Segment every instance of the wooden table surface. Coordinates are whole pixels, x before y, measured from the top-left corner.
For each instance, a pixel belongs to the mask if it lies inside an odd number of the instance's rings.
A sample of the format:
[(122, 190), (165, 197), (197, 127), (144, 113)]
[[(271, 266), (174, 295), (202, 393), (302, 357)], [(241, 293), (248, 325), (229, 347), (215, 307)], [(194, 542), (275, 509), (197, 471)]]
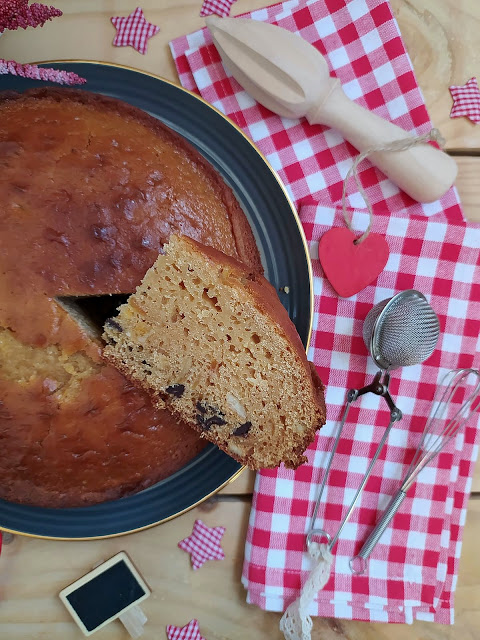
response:
[[(250, 507), (254, 474), (246, 473), (207, 503), (170, 522), (146, 531), (115, 539), (84, 542), (62, 542), (38, 540), (17, 536), (5, 547), (0, 560), (0, 640), (79, 640), (82, 635), (57, 597), (58, 592), (97, 563), (121, 550), (128, 552), (152, 588), (154, 594), (142, 605), (149, 619), (145, 629), (144, 640), (164, 640), (166, 624), (182, 626), (195, 617), (199, 619), (201, 631), (207, 640), (274, 640), (283, 637), (278, 630), (279, 615), (262, 611), (245, 603), (245, 593), (240, 583), (244, 541)], [(474, 0), (390, 0), (433, 121), (446, 138), (448, 151), (456, 156), (459, 168), (457, 184), (467, 217), (480, 222), (480, 128), (464, 118), (450, 119), (451, 98), (448, 89), (450, 84), (463, 84), (472, 76), (480, 77), (480, 1)], [(82, 59), (117, 62), (156, 73), (174, 81), (178, 81), (167, 43), (174, 37), (202, 27), (203, 21), (198, 15), (202, 0), (143, 0), (141, 5), (148, 20), (160, 26), (161, 32), (149, 41), (147, 56), (130, 49), (111, 46), (115, 31), (109, 20), (111, 15), (126, 15), (138, 5), (133, 0), (57, 0), (54, 4), (65, 13), (41, 29), (5, 33), (0, 39), (0, 57), (25, 62), (55, 59)], [(480, 464), (475, 477), (468, 511), (455, 605), (457, 623), (452, 627), (416, 622), (411, 626), (362, 623), (328, 619), (315, 619), (313, 638), (325, 640), (472, 640), (480, 638), (480, 557), (475, 546), (480, 536)], [(209, 562), (198, 572), (191, 571), (188, 555), (177, 549), (176, 542), (190, 534), (195, 519), (200, 517), (210, 526), (225, 525), (227, 529), (223, 541), (226, 559), (221, 562)], [(100, 640), (124, 640), (128, 637), (119, 622), (113, 622), (94, 636)], [(266, 0), (237, 0), (231, 15), (265, 6)]]

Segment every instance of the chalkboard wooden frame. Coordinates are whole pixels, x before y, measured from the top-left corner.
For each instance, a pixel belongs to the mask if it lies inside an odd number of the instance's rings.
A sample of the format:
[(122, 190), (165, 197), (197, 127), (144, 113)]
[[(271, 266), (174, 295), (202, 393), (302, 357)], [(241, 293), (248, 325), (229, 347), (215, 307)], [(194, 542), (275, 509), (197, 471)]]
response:
[[(151, 591), (126, 553), (122, 551), (98, 566), (65, 588), (60, 592), (59, 596), (65, 606), (86, 637), (88, 637), (114, 620), (124, 616), (127, 611), (133, 607), (137, 606), (151, 595)], [(93, 580), (105, 574), (121, 563), (124, 563), (143, 592), (141, 596), (135, 598), (125, 606), (119, 609), (114, 615), (110, 615), (93, 628), (88, 628), (85, 622), (72, 602), (72, 594), (92, 583)], [(86, 597), (94, 595), (94, 589)], [(96, 598), (95, 602), (98, 604), (100, 600)]]

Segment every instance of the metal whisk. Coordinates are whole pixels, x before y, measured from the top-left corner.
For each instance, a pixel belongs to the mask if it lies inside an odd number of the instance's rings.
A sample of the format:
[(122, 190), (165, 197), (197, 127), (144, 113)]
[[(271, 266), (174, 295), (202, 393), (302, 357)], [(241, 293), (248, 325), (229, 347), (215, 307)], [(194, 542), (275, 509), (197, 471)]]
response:
[[(396, 406), (389, 392), (390, 370), (423, 362), (433, 353), (439, 336), (439, 322), (437, 316), (423, 295), (415, 290), (407, 290), (379, 303), (372, 308), (365, 320), (363, 330), (364, 341), (380, 371), (375, 376), (373, 382), (360, 390), (352, 389), (348, 391), (347, 401), (316, 501), (307, 538), (307, 546), (310, 546), (313, 537), (325, 538), (328, 542), (328, 548), (332, 549), (349, 519), (386, 441), (393, 424), (402, 418), (402, 413)], [(370, 392), (383, 397), (387, 403), (390, 410), (390, 421), (348, 510), (333, 538), (323, 529), (315, 528), (318, 511), (335, 452), (352, 403), (361, 396)]]
[[(414, 455), (400, 489), (392, 498), (382, 517), (373, 530), (356, 557), (350, 560), (350, 568), (354, 574), (364, 574), (366, 567), (366, 561), (401, 505), (409, 489), (416, 479), (421, 470), (431, 462), (461, 430), (474, 412), (479, 408), (480, 403), (474, 403), (480, 394), (480, 372), (473, 369), (456, 369), (448, 372), (444, 377), (438, 390), (419, 445)], [(466, 397), (460, 407), (452, 417), (448, 417), (448, 411), (457, 393), (463, 391)], [(468, 380), (472, 376), (476, 383), (468, 385)]]

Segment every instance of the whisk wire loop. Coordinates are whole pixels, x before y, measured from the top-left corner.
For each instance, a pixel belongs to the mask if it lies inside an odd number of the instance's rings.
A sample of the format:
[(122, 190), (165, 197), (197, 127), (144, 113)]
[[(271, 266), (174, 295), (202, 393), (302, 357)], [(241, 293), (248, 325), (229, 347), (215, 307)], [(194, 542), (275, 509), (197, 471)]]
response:
[[(480, 393), (480, 373), (473, 369), (455, 369), (446, 373), (443, 377), (434, 399), (431, 414), (426, 424), (421, 441), (409, 466), (402, 488), (406, 492), (423, 468), (429, 464), (440, 452), (462, 429), (477, 407), (472, 407)], [(472, 390), (450, 419), (445, 415), (459, 390), (465, 387), (466, 380), (473, 375), (477, 381)], [(436, 421), (447, 419), (447, 424), (435, 434)]]

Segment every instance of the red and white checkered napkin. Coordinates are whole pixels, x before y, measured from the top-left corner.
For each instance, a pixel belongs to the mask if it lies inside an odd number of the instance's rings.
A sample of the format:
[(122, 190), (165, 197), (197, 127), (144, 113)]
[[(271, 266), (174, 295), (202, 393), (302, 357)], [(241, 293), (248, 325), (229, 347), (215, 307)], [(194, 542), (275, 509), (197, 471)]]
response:
[[(332, 225), (343, 226), (339, 208), (343, 180), (357, 152), (335, 131), (296, 120), (282, 119), (259, 105), (227, 74), (206, 30), (173, 40), (171, 47), (182, 85), (198, 93), (229, 116), (254, 140), (284, 181), (300, 213), (312, 257), (314, 274), (315, 314), (309, 357), (314, 361), (327, 388), (328, 421), (307, 453), (309, 462), (294, 472), (283, 468), (261, 471), (257, 476), (246, 546), (243, 582), (248, 591), (247, 600), (269, 610), (283, 611), (297, 596), (311, 566), (305, 550), (305, 537), (322, 473), (348, 388), (358, 388), (372, 380), (375, 369), (362, 340), (362, 322), (374, 304), (404, 289), (415, 288), (424, 293), (440, 317), (442, 336), (438, 348), (426, 364), (401, 369), (392, 373), (391, 392), (404, 416), (394, 427), (357, 508), (336, 546), (332, 576), (309, 610), (312, 615), (408, 623), (416, 618), (451, 624), (453, 617), (453, 600), (462, 534), (477, 445), (477, 419), (473, 419), (461, 436), (424, 471), (371, 556), (366, 576), (352, 576), (347, 560), (357, 552), (392, 494), (396, 491), (429, 412), (436, 383), (449, 368), (472, 366), (475, 362), (480, 326), (480, 228), (465, 224), (456, 192), (453, 188), (439, 201), (425, 206), (412, 201), (365, 160), (360, 176), (375, 211), (374, 232), (385, 234), (390, 248), (389, 262), (377, 281), (350, 299), (339, 299), (323, 276), (317, 257), (318, 237)], [(251, 13), (252, 18), (271, 22), (298, 33), (324, 53), (333, 75), (339, 77), (348, 96), (413, 133), (422, 134), (432, 126), (389, 4), (384, 0), (317, 0), (310, 2), (290, 1)], [(384, 400), (368, 394), (352, 407), (335, 459), (317, 524), (334, 534), (390, 418)], [(364, 204), (351, 181), (349, 203), (354, 208), (354, 228), (366, 229)]]

